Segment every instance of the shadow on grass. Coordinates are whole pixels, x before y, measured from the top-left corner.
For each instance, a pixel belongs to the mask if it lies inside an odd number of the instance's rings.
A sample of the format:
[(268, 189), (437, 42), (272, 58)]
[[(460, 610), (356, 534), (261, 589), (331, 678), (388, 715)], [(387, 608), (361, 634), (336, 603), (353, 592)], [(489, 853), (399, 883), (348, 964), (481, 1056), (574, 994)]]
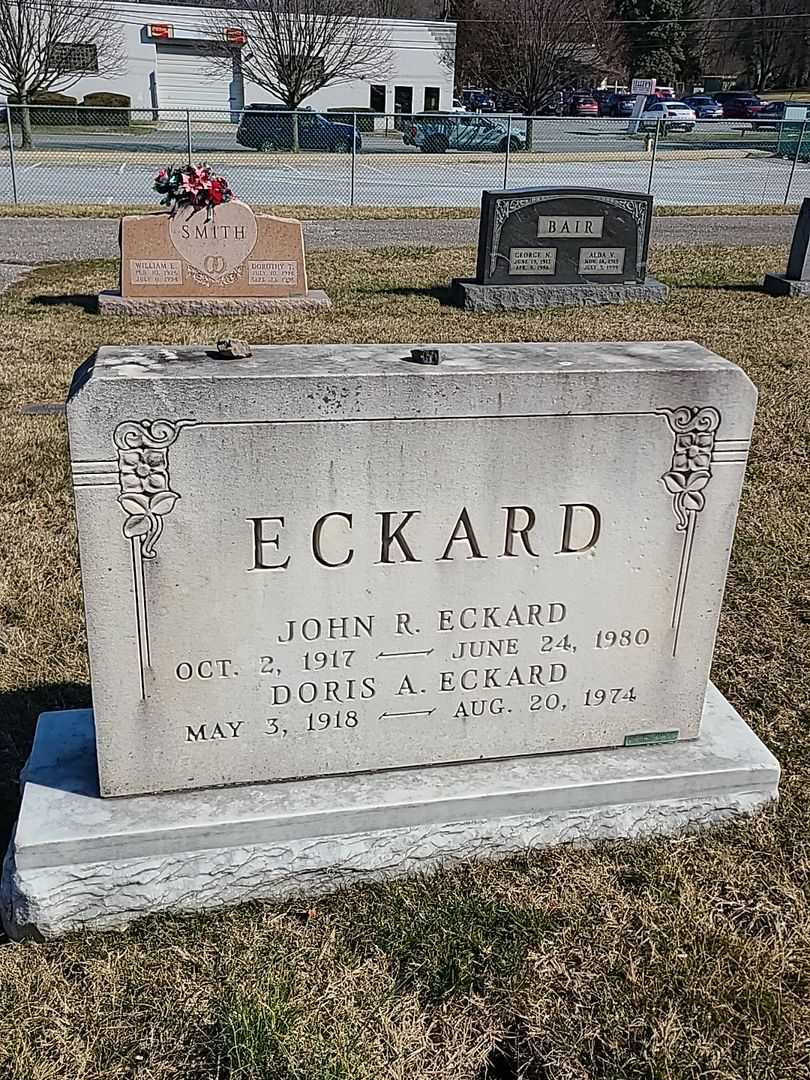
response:
[(752, 283), (710, 283), (702, 282), (698, 284), (690, 283), (682, 287), (698, 288), (707, 291), (717, 291), (743, 293), (758, 293), (764, 296), (768, 295), (760, 284)]
[(32, 297), (30, 302), (35, 305), (42, 306), (72, 306), (79, 307), (89, 314), (98, 314), (98, 298), (96, 294), (40, 294)]
[(19, 807), (19, 774), (30, 752), (37, 720), (41, 713), (60, 709), (87, 708), (91, 703), (90, 685), (85, 683), (70, 682), (31, 686), (0, 693), (0, 856), (5, 851)]
[(447, 286), (420, 287), (408, 286), (374, 290), (378, 295), (387, 296), (430, 298), (437, 299), (441, 306), (453, 308), (459, 310), (452, 300), (451, 287)]

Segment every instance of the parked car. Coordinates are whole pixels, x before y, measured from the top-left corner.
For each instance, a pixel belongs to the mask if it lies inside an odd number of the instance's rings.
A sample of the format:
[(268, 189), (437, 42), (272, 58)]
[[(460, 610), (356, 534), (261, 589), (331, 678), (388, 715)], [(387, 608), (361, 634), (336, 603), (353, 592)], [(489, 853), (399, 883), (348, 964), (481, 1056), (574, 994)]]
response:
[[(276, 105), (253, 104), (246, 107), (241, 116), (236, 135), (237, 142), (244, 146), (266, 152), (292, 149), (294, 129), (293, 116), (290, 111)], [(362, 138), (350, 124), (336, 122), (310, 110), (302, 109), (297, 111), (299, 147), (305, 150), (323, 150), (335, 152), (351, 152), (353, 139), (357, 152), (362, 148)]]
[(563, 116), (565, 112), (566, 96), (561, 90), (550, 92), (538, 110), (538, 115), (547, 116)]
[(609, 101), (614, 97), (614, 92), (609, 90), (600, 89), (592, 92), (592, 96), (597, 103), (599, 116), (609, 115), (607, 111)]
[(785, 117), (785, 112), (788, 105), (795, 107), (805, 107), (805, 119), (810, 119), (810, 103), (797, 101), (778, 101), (767, 103), (758, 114), (754, 125), (757, 130), (764, 129), (779, 129)]
[(645, 130), (655, 128), (657, 123), (661, 122), (661, 133), (677, 130), (690, 131), (694, 130), (696, 122), (696, 113), (684, 102), (666, 100), (647, 105), (640, 118), (640, 129)]
[(460, 98), (454, 97), (452, 100), (452, 105), (449, 111), (452, 113), (463, 113), (467, 112), (466, 107)]
[(655, 92), (654, 96), (661, 100), (675, 100), (675, 92), (673, 87), (665, 86), (657, 86)]
[(625, 93), (615, 93), (610, 95), (609, 99), (603, 104), (603, 115), (613, 117), (627, 117), (631, 116), (635, 105), (636, 95)]
[(473, 112), (495, 112), (495, 103), (491, 96), (483, 90), (467, 89), (462, 92), (462, 100), (468, 111)]
[(715, 94), (715, 99), (722, 105), (724, 118), (750, 120), (756, 118), (765, 106), (764, 102), (750, 91), (723, 91)]
[(580, 93), (574, 93), (569, 99), (566, 106), (566, 114), (573, 116), (599, 116), (599, 110), (597, 102), (590, 94)]
[[(443, 153), (449, 150), (488, 150), (503, 152), (507, 149), (508, 128), (506, 124), (477, 114), (440, 117), (414, 116), (412, 124), (404, 130), (403, 139), (406, 144), (415, 146), (424, 153)], [(508, 144), (512, 150), (525, 149), (525, 140), (522, 135), (513, 132)]]
[(697, 119), (718, 119), (723, 117), (723, 108), (721, 104), (711, 96), (705, 95), (697, 95), (684, 98), (684, 103), (694, 110)]

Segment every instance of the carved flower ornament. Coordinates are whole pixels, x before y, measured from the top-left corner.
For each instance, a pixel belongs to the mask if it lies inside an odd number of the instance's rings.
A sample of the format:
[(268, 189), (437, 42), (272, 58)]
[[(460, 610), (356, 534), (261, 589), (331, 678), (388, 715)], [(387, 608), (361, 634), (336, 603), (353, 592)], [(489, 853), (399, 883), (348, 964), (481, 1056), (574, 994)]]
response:
[(146, 559), (155, 557), (155, 544), (163, 531), (163, 518), (170, 513), (180, 496), (170, 488), (168, 446), (176, 439), (178, 430), (189, 421), (144, 420), (140, 422), (130, 421), (120, 424), (115, 433), (115, 441), (118, 448), (118, 460), (120, 491), (118, 501), (127, 516), (122, 528), (124, 536), (130, 539), (141, 538), (141, 553)]
[(677, 435), (672, 465), (673, 470), (685, 472), (700, 469), (709, 469), (714, 440), (714, 435), (702, 433), (688, 433)]
[(121, 484), (124, 493), (134, 491), (150, 494), (168, 490), (168, 459), (165, 451), (132, 449), (122, 452), (120, 462)]
[(677, 520), (676, 528), (680, 531), (686, 530), (689, 523), (689, 515), (702, 511), (705, 506), (705, 498), (703, 491), (711, 479), (711, 464), (717, 429), (720, 422), (720, 413), (714, 408), (681, 407), (677, 409), (662, 409), (675, 436), (672, 459), (669, 471), (662, 476), (662, 481), (673, 497), (673, 507)]

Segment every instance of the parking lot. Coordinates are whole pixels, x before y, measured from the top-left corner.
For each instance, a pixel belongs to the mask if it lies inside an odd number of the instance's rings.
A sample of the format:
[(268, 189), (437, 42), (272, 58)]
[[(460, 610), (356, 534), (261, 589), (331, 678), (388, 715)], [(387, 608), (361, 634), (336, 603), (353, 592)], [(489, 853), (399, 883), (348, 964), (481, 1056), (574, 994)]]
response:
[(235, 125), (216, 114), (190, 114), (132, 124), (122, 131), (35, 126), (32, 150), (0, 146), (0, 202), (27, 204), (143, 204), (152, 202), (152, 179), (158, 168), (183, 160), (205, 161), (226, 176), (236, 194), (256, 204), (438, 206), (459, 207), (477, 205), (483, 188), (549, 185), (589, 186), (651, 192), (659, 202), (674, 205), (784, 203), (810, 194), (810, 166), (797, 158), (776, 154), (779, 134), (773, 130), (756, 131), (738, 121), (701, 122), (693, 132), (638, 133), (630, 130), (626, 120), (571, 118), (533, 118), (529, 145), (526, 119), (504, 118), (497, 120), (513, 143), (511, 151), (452, 147), (448, 153), (421, 153), (392, 126), (362, 133), (362, 146), (355, 154), (308, 150), (261, 152), (238, 144)]

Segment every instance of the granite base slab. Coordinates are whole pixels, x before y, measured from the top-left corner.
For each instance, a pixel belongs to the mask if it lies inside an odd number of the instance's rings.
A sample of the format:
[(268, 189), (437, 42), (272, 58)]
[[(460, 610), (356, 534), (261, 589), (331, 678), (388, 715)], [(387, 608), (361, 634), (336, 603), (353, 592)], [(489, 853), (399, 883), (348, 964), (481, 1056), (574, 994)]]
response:
[(793, 298), (810, 298), (810, 280), (794, 280), (781, 273), (766, 273), (763, 283), (764, 291), (773, 296), (785, 296)]
[(485, 285), (470, 279), (455, 278), (451, 283), (451, 299), (455, 305), (470, 311), (483, 312), (510, 310), (530, 310), (561, 306), (592, 306), (644, 302), (662, 303), (668, 299), (669, 288), (652, 277), (647, 277), (644, 283), (530, 285), (525, 284)]
[(105, 290), (98, 295), (98, 314), (110, 316), (204, 316), (266, 314), (291, 311), (313, 311), (331, 308), (331, 300), (324, 290), (309, 290), (305, 296), (283, 297), (174, 297), (170, 298), (124, 297), (116, 290)]
[(322, 891), (359, 880), (375, 879), (428, 869), (454, 859), (501, 856), (529, 847), (671, 833), (750, 813), (777, 797), (780, 765), (720, 693), (710, 684), (706, 696), (700, 737), (691, 741), (237, 787), (107, 799), (98, 796), (92, 712), (86, 709), (42, 714), (24, 775), (20, 816), (4, 864), (0, 895), (3, 926), (12, 938), (49, 938), (78, 928), (117, 929), (148, 913), (210, 909), (243, 901)]

